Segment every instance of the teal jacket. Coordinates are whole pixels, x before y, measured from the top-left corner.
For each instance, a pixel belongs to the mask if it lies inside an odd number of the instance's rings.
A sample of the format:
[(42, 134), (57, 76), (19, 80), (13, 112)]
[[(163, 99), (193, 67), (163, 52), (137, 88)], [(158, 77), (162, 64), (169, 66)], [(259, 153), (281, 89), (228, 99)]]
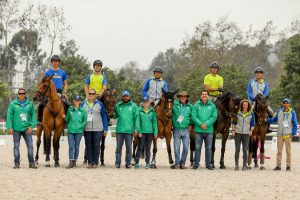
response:
[(150, 108), (149, 112), (145, 112), (142, 106), (138, 111), (138, 116), (137, 125), (138, 131), (139, 133), (152, 134), (157, 135), (158, 133), (158, 127), (156, 113), (154, 109), (152, 108)]
[[(192, 119), (194, 123), (195, 127), (195, 132), (212, 133), (214, 132), (214, 122), (216, 121), (217, 117), (217, 110), (215, 104), (210, 100), (204, 105), (200, 99), (199, 101), (194, 104), (192, 111)], [(200, 126), (204, 123), (205, 123), (207, 127), (207, 129), (202, 129)]]
[(136, 104), (130, 100), (127, 104), (122, 101), (116, 104), (114, 108), (114, 114), (113, 118), (118, 119), (117, 121), (116, 128), (116, 133), (126, 133), (133, 134), (134, 131), (138, 131), (137, 124), (138, 112), (138, 108)]
[[(183, 106), (177, 99), (176, 101), (175, 99), (174, 104), (172, 111), (172, 120), (173, 128), (182, 129), (188, 128), (192, 123), (191, 116), (192, 118), (192, 108), (193, 108), (192, 104), (188, 103), (187, 104)], [(180, 116), (183, 116), (183, 121), (182, 119), (181, 124), (178, 120)]]
[(33, 128), (36, 127), (37, 121), (36, 117), (36, 113), (32, 102), (26, 97), (25, 99), (25, 103), (23, 105), (16, 99), (9, 104), (9, 106), (6, 121), (6, 126), (7, 130), (12, 129), (16, 131), (24, 131), (29, 127)]
[(82, 134), (85, 128), (87, 121), (87, 115), (85, 111), (82, 107), (78, 107), (76, 110), (72, 105), (68, 110), (67, 115), (65, 119), (65, 121), (68, 125), (68, 133), (77, 134)]

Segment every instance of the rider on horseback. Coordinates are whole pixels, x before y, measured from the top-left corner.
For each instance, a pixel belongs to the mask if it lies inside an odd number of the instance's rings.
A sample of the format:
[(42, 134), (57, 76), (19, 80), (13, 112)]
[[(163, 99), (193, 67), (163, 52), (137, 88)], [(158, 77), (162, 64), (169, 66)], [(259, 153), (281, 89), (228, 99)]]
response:
[(207, 74), (204, 78), (204, 84), (205, 88), (209, 93), (209, 98), (212, 100), (222, 94), (219, 90), (223, 88), (223, 79), (219, 74), (218, 76), (218, 72), (220, 68), (220, 66), (218, 62), (212, 62), (210, 65), (210, 74)]
[(142, 91), (142, 95), (144, 99), (149, 99), (149, 101), (147, 101), (151, 104), (154, 104), (154, 107), (158, 104), (161, 99), (163, 94), (169, 91), (168, 90), (167, 82), (161, 78), (161, 76), (163, 72), (161, 68), (160, 67), (156, 67), (153, 72), (154, 72), (154, 77), (147, 80), (144, 85)]
[[(259, 67), (255, 68), (255, 79), (251, 79), (248, 84), (247, 90), (248, 98), (252, 104), (253, 105), (252, 108), (254, 108), (255, 104), (254, 100), (257, 94), (261, 93), (263, 96), (268, 97), (269, 95), (269, 86), (267, 82), (263, 79), (264, 77), (264, 70), (262, 67)], [(268, 114), (270, 118), (273, 114), (273, 111), (269, 105), (268, 108)]]
[(84, 88), (86, 95), (87, 98), (89, 90), (90, 89), (92, 88), (96, 90), (97, 95), (97, 99), (100, 100), (104, 93), (106, 89), (107, 81), (106, 77), (102, 71), (102, 67), (103, 65), (101, 60), (96, 60), (93, 62), (93, 66), (94, 70), (93, 74), (88, 75), (85, 81), (85, 85)]
[[(55, 86), (56, 90), (58, 94), (61, 98), (64, 105), (65, 110), (65, 114), (66, 113), (69, 106), (66, 95), (67, 91), (68, 84), (67, 83), (67, 75), (65, 71), (59, 68), (59, 65), (61, 61), (59, 55), (53, 55), (51, 58), (51, 60), (52, 68), (48, 69), (45, 73), (44, 76), (47, 77), (53, 76), (52, 80)], [(43, 112), (44, 108), (47, 103), (47, 100), (43, 100), (45, 101), (41, 101), (38, 106), (38, 121), (40, 124), (42, 120)]]

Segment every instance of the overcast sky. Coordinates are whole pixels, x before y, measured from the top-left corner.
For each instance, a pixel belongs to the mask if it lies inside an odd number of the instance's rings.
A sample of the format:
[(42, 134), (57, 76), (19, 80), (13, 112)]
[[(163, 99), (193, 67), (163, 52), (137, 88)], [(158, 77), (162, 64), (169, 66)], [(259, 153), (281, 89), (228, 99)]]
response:
[(136, 60), (141, 68), (145, 68), (149, 66), (152, 60), (160, 50), (162, 52), (171, 47), (178, 49), (184, 38), (187, 34), (191, 35), (198, 24), (208, 20), (215, 23), (219, 17), (228, 15), (230, 21), (235, 21), (242, 29), (246, 30), (251, 23), (256, 28), (262, 28), (268, 20), (273, 20), (274, 24), (280, 29), (288, 26), (293, 19), (300, 16), (300, 0), (47, 0), (21, 0), (23, 5), (28, 2), (45, 4), (64, 8), (66, 18), (67, 22), (72, 28), (71, 32), (66, 36), (70, 39), (74, 39), (80, 48), (79, 53), (88, 58), (90, 62), (96, 59), (101, 59), (105, 65), (116, 69), (121, 67), (127, 62)]

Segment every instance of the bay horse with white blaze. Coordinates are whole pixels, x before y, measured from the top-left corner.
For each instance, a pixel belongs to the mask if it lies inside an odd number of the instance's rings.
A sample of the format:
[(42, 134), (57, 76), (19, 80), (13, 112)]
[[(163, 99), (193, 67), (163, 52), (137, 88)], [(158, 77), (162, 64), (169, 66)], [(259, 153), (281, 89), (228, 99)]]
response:
[(153, 139), (153, 153), (152, 157), (151, 166), (152, 168), (156, 168), (156, 163), (157, 143), (157, 138), (166, 139), (166, 143), (169, 160), (169, 164), (173, 164), (174, 162), (172, 158), (171, 147), (172, 127), (172, 111), (174, 100), (174, 95), (179, 91), (178, 89), (174, 92), (168, 92), (163, 95), (162, 98), (155, 108), (157, 118), (158, 126), (158, 137)]
[(36, 102), (42, 99), (42, 97), (48, 97), (48, 102), (45, 107), (43, 113), (42, 124), (37, 127), (37, 145), (36, 164), (39, 158), (38, 153), (41, 141), (41, 134), (44, 129), (44, 137), (43, 142), (44, 150), (44, 154), (46, 154), (46, 167), (50, 167), (51, 140), (51, 134), (53, 130), (54, 132), (53, 139), (53, 143), (55, 167), (59, 167), (59, 145), (60, 137), (64, 129), (64, 120), (62, 116), (65, 112), (62, 100), (59, 97), (56, 91), (55, 86), (52, 80), (53, 75), (49, 77), (43, 77), (41, 81), (38, 85), (38, 89), (35, 93), (33, 99)]

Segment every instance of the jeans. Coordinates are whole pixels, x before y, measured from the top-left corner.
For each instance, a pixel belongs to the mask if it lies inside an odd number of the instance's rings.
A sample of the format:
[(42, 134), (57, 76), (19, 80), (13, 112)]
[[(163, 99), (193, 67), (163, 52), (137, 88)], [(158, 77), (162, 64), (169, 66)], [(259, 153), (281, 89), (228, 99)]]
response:
[(68, 137), (69, 151), (69, 160), (77, 160), (78, 158), (79, 152), (79, 148), (81, 140), (83, 134), (78, 134), (68, 133)]
[(125, 161), (127, 165), (131, 164), (132, 148), (132, 144), (133, 136), (132, 134), (124, 133), (116, 133), (116, 141), (117, 145), (115, 153), (116, 157), (115, 165), (119, 165), (121, 164), (122, 150), (123, 144), (125, 139), (126, 151), (126, 156)]
[(249, 139), (250, 138), (249, 134), (244, 134), (236, 133), (235, 138), (235, 165), (239, 165), (239, 156), (241, 143), (242, 143), (243, 151), (243, 165), (244, 167), (247, 163), (248, 154), (247, 156), (248, 151)]
[[(185, 165), (186, 160), (188, 152), (189, 142), (189, 137), (190, 137), (189, 133), (188, 128), (182, 129), (178, 129), (174, 128), (173, 136), (174, 142), (175, 163), (175, 165)], [(180, 151), (181, 141), (182, 139), (183, 149), (182, 154), (180, 159)]]
[(24, 139), (27, 147), (28, 153), (28, 159), (29, 163), (33, 163), (34, 162), (33, 153), (33, 147), (32, 138), (32, 134), (27, 134), (26, 131), (20, 131), (22, 132), (16, 131), (15, 130), (13, 135), (14, 147), (14, 162), (16, 163), (20, 163), (20, 151), (19, 149), (21, 136), (23, 136)]
[(201, 154), (201, 150), (203, 141), (204, 139), (205, 145), (205, 163), (206, 167), (211, 166), (212, 149), (213, 133), (202, 133), (196, 132), (195, 135), (195, 159), (194, 164), (195, 166), (199, 166), (200, 158)]
[(84, 134), (86, 142), (86, 145), (88, 157), (88, 163), (90, 164), (94, 164), (98, 165), (99, 161), (100, 149), (100, 144), (102, 140), (103, 132), (104, 131), (85, 131)]
[(145, 147), (146, 157), (145, 162), (146, 160), (146, 164), (148, 164), (150, 163), (151, 151), (151, 145), (153, 140), (154, 134), (145, 133), (147, 134), (142, 134), (142, 138), (138, 137), (138, 148), (135, 160), (136, 163), (139, 163), (140, 157), (142, 153), (144, 147)]

